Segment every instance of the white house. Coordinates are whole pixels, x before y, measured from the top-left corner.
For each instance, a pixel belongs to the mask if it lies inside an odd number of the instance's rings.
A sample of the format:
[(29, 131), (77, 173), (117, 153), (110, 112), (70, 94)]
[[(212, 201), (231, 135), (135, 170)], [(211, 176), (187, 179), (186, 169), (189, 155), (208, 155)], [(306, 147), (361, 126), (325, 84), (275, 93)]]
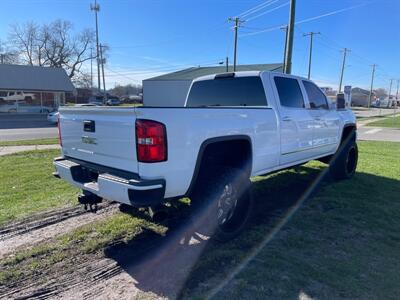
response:
[[(219, 73), (223, 73), (227, 71), (225, 66), (217, 66), (213, 67), (194, 67), (144, 80), (143, 81), (143, 104), (146, 106), (181, 107), (183, 106), (189, 89), (191, 84), (192, 80), (201, 76)], [(237, 65), (237, 71), (275, 71), (282, 72), (283, 65), (279, 63), (275, 64), (265, 64), (243, 65)]]

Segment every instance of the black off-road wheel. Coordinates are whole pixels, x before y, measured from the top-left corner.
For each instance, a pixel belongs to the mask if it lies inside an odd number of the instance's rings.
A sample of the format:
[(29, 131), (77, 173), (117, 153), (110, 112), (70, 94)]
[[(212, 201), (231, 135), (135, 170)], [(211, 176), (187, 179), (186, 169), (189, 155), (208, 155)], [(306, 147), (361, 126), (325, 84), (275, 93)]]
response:
[(356, 171), (358, 160), (358, 148), (356, 142), (351, 138), (347, 143), (339, 148), (337, 155), (335, 155), (330, 165), (330, 172), (332, 177), (336, 180), (349, 179), (353, 177)]
[(207, 173), (212, 175), (200, 179), (194, 192), (191, 197), (192, 213), (192, 222), (197, 232), (208, 236), (217, 241), (225, 242), (234, 238), (242, 232), (247, 226), (251, 218), (253, 211), (253, 199), (251, 189), (251, 183), (248, 177), (242, 170), (229, 167), (221, 167), (221, 169), (217, 169)]

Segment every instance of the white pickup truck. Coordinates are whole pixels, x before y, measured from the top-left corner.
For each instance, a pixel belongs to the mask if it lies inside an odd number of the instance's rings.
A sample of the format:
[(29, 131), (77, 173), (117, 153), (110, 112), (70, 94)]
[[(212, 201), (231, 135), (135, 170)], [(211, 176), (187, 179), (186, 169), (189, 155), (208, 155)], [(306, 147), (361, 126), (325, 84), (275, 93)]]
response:
[(317, 159), (330, 164), (331, 175), (336, 179), (350, 178), (355, 172), (358, 156), (356, 141), (356, 121), (353, 112), (344, 107), (332, 108), (323, 92), (312, 81), (295, 76), (271, 72), (237, 72), (206, 76), (194, 80), (188, 94), (184, 107), (141, 107), (133, 108), (79, 107), (60, 108), (59, 123), (59, 135), (63, 155), (53, 161), (56, 169), (55, 175), (82, 189), (84, 194), (81, 198), (81, 203), (91, 203), (103, 198), (138, 207), (156, 207), (164, 203), (186, 196), (192, 200), (194, 207), (207, 207), (207, 222), (215, 225), (215, 237), (224, 240), (232, 238), (242, 230), (248, 221), (252, 210), (252, 199), (249, 186), (251, 176), (262, 175), (302, 164)]

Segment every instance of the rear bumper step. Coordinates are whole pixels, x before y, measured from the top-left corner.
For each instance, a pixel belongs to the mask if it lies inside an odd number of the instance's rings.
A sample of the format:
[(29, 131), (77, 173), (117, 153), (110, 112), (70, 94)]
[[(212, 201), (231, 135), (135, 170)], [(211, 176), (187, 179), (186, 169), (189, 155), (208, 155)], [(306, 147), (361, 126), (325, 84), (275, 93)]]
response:
[(103, 198), (138, 207), (152, 206), (164, 202), (165, 186), (165, 179), (145, 180), (140, 178), (138, 174), (110, 168), (91, 163), (70, 158), (55, 158), (54, 163), (56, 170), (53, 174), (55, 177), (63, 179), (69, 182), (75, 186)]

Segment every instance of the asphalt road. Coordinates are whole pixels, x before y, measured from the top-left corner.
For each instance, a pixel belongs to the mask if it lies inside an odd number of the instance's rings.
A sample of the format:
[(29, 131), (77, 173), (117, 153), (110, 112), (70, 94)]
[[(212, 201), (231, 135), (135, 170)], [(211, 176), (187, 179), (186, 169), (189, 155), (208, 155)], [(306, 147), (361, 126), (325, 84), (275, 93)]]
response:
[(54, 127), (55, 125), (47, 121), (47, 114), (16, 114), (0, 113), (0, 129), (16, 129), (21, 128), (19, 129), (26, 128), (43, 128)]
[(47, 127), (45, 128), (34, 128), (12, 129), (0, 129), (0, 141), (7, 141), (28, 140), (35, 139), (52, 138), (56, 138), (58, 135), (57, 128), (55, 127)]
[(56, 125), (49, 123), (45, 114), (10, 114), (0, 113), (0, 141), (7, 141), (22, 140), (31, 139), (52, 138), (58, 136)]

